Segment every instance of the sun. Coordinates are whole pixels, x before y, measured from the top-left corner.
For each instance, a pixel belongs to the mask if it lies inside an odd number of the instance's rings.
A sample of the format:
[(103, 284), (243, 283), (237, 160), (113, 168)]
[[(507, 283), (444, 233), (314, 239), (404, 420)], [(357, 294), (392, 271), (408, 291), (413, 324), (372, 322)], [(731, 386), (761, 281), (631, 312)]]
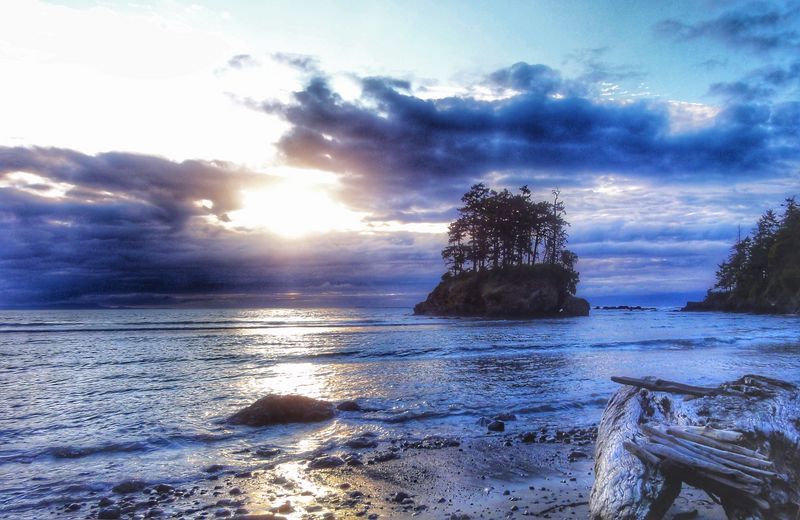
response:
[(284, 180), (266, 189), (243, 192), (244, 203), (241, 210), (230, 212), (231, 224), (254, 229), (266, 229), (288, 238), (298, 238), (311, 234), (335, 231), (349, 231), (358, 230), (363, 227), (363, 219), (366, 214), (354, 211), (339, 202), (335, 201), (324, 185), (317, 185), (302, 181)]

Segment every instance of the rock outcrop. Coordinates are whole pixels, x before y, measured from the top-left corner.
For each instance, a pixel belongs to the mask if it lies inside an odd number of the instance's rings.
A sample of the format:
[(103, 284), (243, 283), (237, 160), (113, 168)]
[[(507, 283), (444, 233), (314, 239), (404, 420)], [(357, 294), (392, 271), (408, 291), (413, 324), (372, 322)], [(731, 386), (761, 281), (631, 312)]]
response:
[(793, 295), (771, 298), (758, 295), (746, 298), (742, 298), (732, 293), (709, 291), (704, 300), (700, 301), (688, 301), (681, 311), (692, 311), (696, 312), (705, 311), (744, 312), (762, 314), (800, 314), (800, 291)]
[(575, 297), (568, 291), (571, 273), (560, 266), (545, 266), (537, 265), (476, 272), (466, 272), (456, 276), (447, 277), (428, 295), (427, 299), (414, 307), (414, 313), (420, 315), (510, 317), (585, 316), (589, 314), (590, 304), (584, 299)]
[(277, 424), (318, 422), (334, 418), (334, 408), (331, 403), (299, 395), (279, 395), (271, 394), (260, 399), (231, 416), (227, 421), (232, 424), (242, 424), (252, 426), (265, 426)]

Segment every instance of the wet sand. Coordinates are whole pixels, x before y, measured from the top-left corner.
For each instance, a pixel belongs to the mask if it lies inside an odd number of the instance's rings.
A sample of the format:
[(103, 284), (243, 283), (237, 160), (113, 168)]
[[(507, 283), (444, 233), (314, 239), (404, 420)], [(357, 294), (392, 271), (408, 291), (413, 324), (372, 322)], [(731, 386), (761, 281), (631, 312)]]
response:
[[(587, 518), (589, 494), (593, 481), (593, 444), (588, 434), (571, 435), (566, 432), (540, 433), (534, 441), (519, 434), (492, 433), (482, 437), (463, 439), (430, 438), (421, 442), (399, 439), (384, 442), (363, 435), (350, 444), (366, 449), (334, 448), (317, 454), (309, 460), (268, 463), (261, 470), (238, 473), (223, 467), (206, 467), (208, 477), (189, 487), (149, 486), (132, 492), (98, 495), (94, 501), (70, 504), (50, 511), (53, 515), (71, 514), (76, 518), (114, 518), (117, 512), (120, 518), (210, 518), (269, 519), (396, 518), (445, 519), (530, 517), (541, 518)], [(686, 487), (665, 518), (679, 519), (694, 518), (725, 519), (724, 511), (701, 492)]]

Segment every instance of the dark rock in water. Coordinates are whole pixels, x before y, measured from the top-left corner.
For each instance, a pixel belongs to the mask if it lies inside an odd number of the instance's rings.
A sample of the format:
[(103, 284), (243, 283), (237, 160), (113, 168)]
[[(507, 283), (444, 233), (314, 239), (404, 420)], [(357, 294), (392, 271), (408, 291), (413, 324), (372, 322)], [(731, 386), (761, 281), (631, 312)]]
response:
[(503, 432), (505, 429), (505, 425), (503, 421), (495, 420), (488, 424), (487, 427), (488, 431)]
[(454, 276), (448, 276), (428, 295), (427, 299), (414, 307), (414, 313), (420, 315), (511, 317), (578, 316), (589, 315), (589, 305), (587, 301), (573, 296), (570, 292), (574, 274), (561, 265), (526, 265), (475, 272), (470, 271)]
[(595, 309), (610, 310), (616, 310), (637, 311), (653, 311), (658, 310), (654, 307), (631, 306), (625, 305), (620, 305), (618, 306), (596, 306)]
[(524, 432), (521, 436), (522, 443), (523, 442), (528, 443), (532, 443), (536, 441), (536, 434), (537, 433), (528, 431), (529, 432)]
[(275, 456), (279, 454), (281, 450), (277, 448), (261, 447), (263, 448), (259, 448), (255, 451), (255, 455), (262, 458), (270, 458)]
[(105, 520), (115, 520), (120, 518), (121, 514), (120, 508), (112, 506), (113, 507), (108, 507), (101, 509), (98, 513), (98, 519)]
[(337, 405), (337, 409), (341, 411), (361, 411), (363, 410), (359, 403), (353, 400), (347, 400), (349, 401), (344, 401)]
[(113, 487), (112, 490), (113, 492), (121, 494), (126, 494), (139, 492), (146, 488), (147, 484), (143, 481), (137, 480), (128, 480), (120, 483)]
[(203, 469), (204, 472), (209, 473), (215, 473), (220, 471), (225, 468), (224, 467), (223, 465), (217, 464), (212, 464)]
[(336, 456), (323, 456), (314, 459), (310, 461), (308, 465), (308, 469), (326, 469), (341, 466), (345, 464), (345, 460), (340, 457)]
[(77, 503), (71, 503), (65, 507), (65, 510), (71, 512), (77, 511), (77, 510), (81, 509), (81, 504)]
[(108, 497), (104, 497), (99, 500), (98, 505), (100, 508), (105, 507), (113, 505), (115, 501)]
[(259, 400), (238, 412), (229, 418), (228, 422), (234, 424), (243, 424), (251, 426), (264, 426), (277, 424), (317, 422), (331, 419), (334, 415), (333, 406), (327, 402), (297, 395), (281, 395), (271, 394)]

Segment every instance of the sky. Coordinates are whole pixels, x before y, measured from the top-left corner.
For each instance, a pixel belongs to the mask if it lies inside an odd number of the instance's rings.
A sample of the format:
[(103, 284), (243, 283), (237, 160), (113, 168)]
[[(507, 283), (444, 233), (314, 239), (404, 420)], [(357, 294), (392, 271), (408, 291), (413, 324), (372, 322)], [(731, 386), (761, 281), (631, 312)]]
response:
[(800, 98), (800, 4), (790, 2), (662, 1), (445, 1), (139, 2), (5, 0), (0, 13), (0, 308), (36, 307), (410, 305), (424, 297), (446, 269), (439, 255), (462, 194), (477, 181), (499, 189), (528, 185), (539, 200), (559, 188), (570, 225), (569, 247), (579, 255), (579, 294), (598, 304), (673, 304), (702, 297), (739, 232), (748, 233), (761, 213), (800, 191)]

